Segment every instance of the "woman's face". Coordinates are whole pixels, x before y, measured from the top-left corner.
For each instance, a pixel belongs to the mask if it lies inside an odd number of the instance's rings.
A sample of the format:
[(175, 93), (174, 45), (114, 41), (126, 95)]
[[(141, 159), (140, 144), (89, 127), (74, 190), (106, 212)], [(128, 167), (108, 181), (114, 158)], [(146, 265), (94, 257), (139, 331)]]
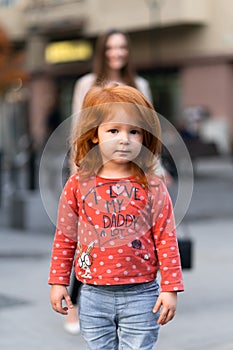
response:
[(126, 37), (122, 34), (121, 33), (118, 33), (110, 35), (106, 42), (106, 50), (105, 52), (107, 64), (109, 68), (109, 69), (117, 71), (122, 69), (127, 63), (128, 59), (128, 45)]

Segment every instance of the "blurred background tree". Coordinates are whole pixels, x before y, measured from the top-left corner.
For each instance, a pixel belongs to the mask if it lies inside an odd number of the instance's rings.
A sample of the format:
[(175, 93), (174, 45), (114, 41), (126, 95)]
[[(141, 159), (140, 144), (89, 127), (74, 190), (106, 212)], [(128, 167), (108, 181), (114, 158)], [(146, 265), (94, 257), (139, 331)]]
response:
[(5, 31), (0, 24), (0, 95), (4, 95), (6, 91), (13, 87), (13, 88), (19, 85), (19, 82), (23, 82), (27, 80), (28, 76), (26, 72), (23, 68), (23, 64), (25, 59), (24, 53), (20, 51), (19, 52), (15, 51)]

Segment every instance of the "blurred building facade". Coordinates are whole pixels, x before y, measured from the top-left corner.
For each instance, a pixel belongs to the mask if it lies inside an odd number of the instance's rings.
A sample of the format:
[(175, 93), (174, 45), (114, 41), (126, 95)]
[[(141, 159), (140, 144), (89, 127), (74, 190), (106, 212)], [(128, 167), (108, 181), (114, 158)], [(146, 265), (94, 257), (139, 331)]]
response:
[(224, 147), (226, 151), (232, 147), (233, 133), (233, 101), (231, 94), (233, 87), (233, 4), (231, 0), (117, 0), (75, 0), (13, 0), (11, 1), (0, 1), (0, 22), (16, 46), (23, 46), (26, 54), (25, 70), (31, 75), (28, 85), (28, 110), (30, 122), (30, 132), (36, 145), (41, 147), (46, 134), (46, 119), (52, 106), (57, 100), (57, 89), (59, 89), (61, 113), (64, 119), (70, 116), (73, 87), (76, 79), (90, 70), (95, 39), (102, 32), (111, 28), (119, 28), (127, 31), (131, 36), (135, 69), (150, 81), (156, 110), (176, 125), (180, 124), (183, 109), (203, 106), (211, 117), (211, 123), (205, 131), (207, 137), (225, 138), (226, 132), (229, 139)]

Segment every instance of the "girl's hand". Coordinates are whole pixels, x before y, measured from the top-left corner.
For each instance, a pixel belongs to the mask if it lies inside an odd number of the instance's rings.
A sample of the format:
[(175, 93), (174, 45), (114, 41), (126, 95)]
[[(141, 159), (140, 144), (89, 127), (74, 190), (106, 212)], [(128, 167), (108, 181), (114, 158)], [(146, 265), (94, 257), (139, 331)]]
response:
[[(50, 300), (52, 307), (55, 311), (64, 315), (66, 315), (68, 314), (68, 310), (69, 308), (73, 308), (73, 304), (72, 303), (69, 295), (68, 294), (66, 286), (62, 285), (55, 284), (51, 286), (50, 295)], [(62, 301), (65, 300), (67, 306), (63, 307), (62, 306)]]
[(171, 320), (172, 320), (175, 315), (176, 308), (177, 302), (177, 292), (161, 292), (153, 309), (154, 314), (155, 313), (159, 311), (160, 307), (162, 307), (160, 315), (158, 320), (157, 323), (161, 325), (165, 325), (167, 323)]

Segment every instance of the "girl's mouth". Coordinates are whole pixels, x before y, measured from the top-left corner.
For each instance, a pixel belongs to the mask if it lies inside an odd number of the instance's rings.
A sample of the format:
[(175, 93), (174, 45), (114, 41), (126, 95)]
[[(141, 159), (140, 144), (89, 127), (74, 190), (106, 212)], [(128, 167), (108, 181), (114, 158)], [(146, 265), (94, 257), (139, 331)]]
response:
[(116, 150), (116, 153), (123, 154), (128, 154), (131, 152), (128, 150)]

